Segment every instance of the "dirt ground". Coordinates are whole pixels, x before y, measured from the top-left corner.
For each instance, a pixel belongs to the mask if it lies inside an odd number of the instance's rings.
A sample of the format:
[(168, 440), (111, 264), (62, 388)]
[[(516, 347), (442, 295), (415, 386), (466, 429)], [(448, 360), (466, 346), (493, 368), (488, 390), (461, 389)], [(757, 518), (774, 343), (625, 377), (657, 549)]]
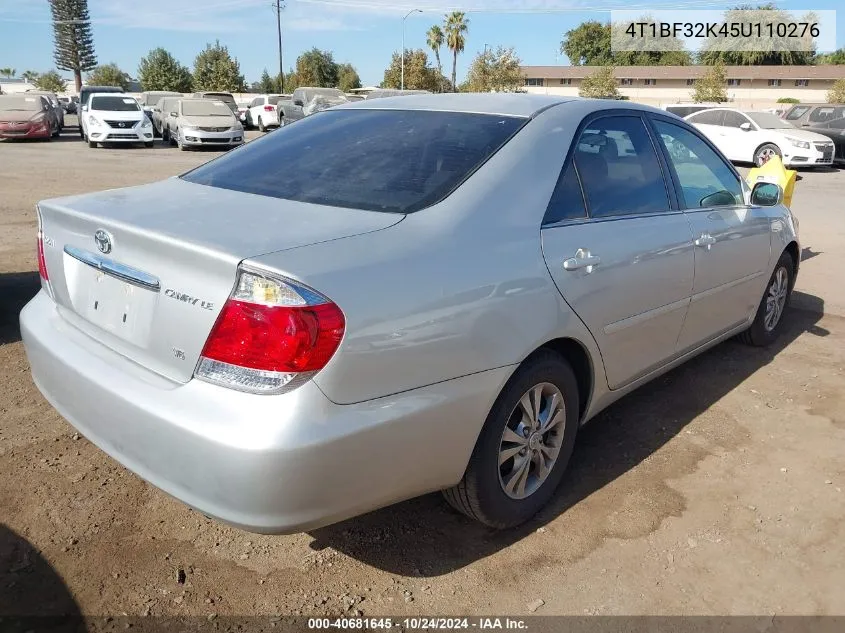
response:
[(321, 530), (289, 536), (256, 536), (211, 521), (136, 478), (77, 434), (43, 399), (32, 383), (18, 328), (18, 312), (39, 287), (35, 256), (35, 202), (45, 198), (149, 182), (177, 174), (217, 154), (169, 149), (89, 149), (72, 130), (54, 143), (0, 143), (0, 615), (61, 613), (75, 607), (86, 615), (413, 614), (762, 614), (845, 614), (845, 402), (843, 398), (845, 342), (845, 171), (807, 172), (797, 188), (793, 205), (801, 224), (804, 258), (786, 331), (777, 346), (762, 351), (727, 342), (619, 402), (582, 430), (568, 477), (552, 507), (522, 530), (496, 534), (452, 512), (437, 494), (423, 497)]

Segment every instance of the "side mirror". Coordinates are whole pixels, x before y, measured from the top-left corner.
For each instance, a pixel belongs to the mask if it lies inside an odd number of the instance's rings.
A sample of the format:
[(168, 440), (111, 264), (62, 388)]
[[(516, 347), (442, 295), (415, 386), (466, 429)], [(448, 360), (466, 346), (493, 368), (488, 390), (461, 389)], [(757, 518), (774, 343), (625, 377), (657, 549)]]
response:
[(88, 107), (87, 105), (83, 105), (82, 107), (82, 111), (84, 112), (88, 111)]
[(763, 182), (757, 182), (752, 189), (750, 200), (751, 204), (755, 206), (768, 207), (775, 206), (783, 201), (783, 190), (778, 184)]
[(740, 129), (746, 132), (751, 131), (752, 127), (750, 123), (749, 122), (745, 122), (740, 125)]
[(304, 103), (302, 99), (294, 99), (292, 103), (293, 103), (294, 106), (304, 107)]
[(179, 117), (178, 112), (172, 111), (171, 113), (170, 111), (170, 116)]

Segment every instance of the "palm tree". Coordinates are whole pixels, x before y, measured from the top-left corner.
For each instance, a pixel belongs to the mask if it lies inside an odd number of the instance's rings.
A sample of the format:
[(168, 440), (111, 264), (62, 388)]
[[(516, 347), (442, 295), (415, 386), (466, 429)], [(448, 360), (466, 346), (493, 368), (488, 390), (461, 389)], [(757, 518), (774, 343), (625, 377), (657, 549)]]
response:
[(465, 35), (468, 31), (469, 21), (466, 17), (464, 12), (458, 11), (454, 11), (445, 17), (444, 27), (447, 47), (451, 50), (453, 55), (452, 84), (453, 91), (457, 91), (456, 74), (457, 56), (465, 50)]
[(434, 25), (427, 31), (427, 44), (435, 54), (438, 72), (438, 85), (441, 92), (443, 91), (442, 74), (442, 65), (440, 55), (440, 50), (444, 42), (444, 34), (442, 29), (438, 25)]
[(36, 71), (28, 70), (20, 74), (21, 78), (30, 83), (32, 83), (38, 78), (39, 74)]
[(13, 78), (16, 73), (16, 69), (8, 67), (4, 68), (0, 68), (0, 76), (2, 76), (8, 78)]

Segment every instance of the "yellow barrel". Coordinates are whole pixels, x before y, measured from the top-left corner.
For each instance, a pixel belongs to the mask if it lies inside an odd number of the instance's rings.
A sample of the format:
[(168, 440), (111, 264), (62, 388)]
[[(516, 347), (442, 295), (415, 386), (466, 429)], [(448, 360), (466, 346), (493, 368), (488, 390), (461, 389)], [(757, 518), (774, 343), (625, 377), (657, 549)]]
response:
[(751, 169), (748, 176), (747, 181), (752, 188), (758, 182), (767, 182), (777, 184), (783, 189), (784, 193), (783, 201), (785, 206), (790, 207), (797, 175), (796, 170), (787, 170), (783, 165), (781, 158), (775, 155), (761, 166)]

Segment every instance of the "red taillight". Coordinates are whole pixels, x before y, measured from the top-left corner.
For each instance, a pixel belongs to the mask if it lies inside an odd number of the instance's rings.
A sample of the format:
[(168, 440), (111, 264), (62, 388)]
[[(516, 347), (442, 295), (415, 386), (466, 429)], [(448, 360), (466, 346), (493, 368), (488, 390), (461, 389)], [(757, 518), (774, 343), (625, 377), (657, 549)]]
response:
[(265, 105), (264, 107), (264, 111), (267, 112), (274, 112), (276, 108), (274, 106), (270, 105)]
[(266, 371), (292, 373), (317, 371), (323, 368), (336, 350), (343, 335), (345, 325), (343, 315), (336, 305), (330, 303), (313, 306), (272, 307), (229, 299), (223, 308), (202, 352), (203, 357), (241, 367)]
[(44, 281), (49, 281), (44, 251), (43, 238), (42, 232), (39, 229), (38, 233), (37, 246), (37, 254), (39, 274)]
[(250, 271), (240, 271), (235, 289), (223, 307), (204, 346), (195, 374), (199, 378), (229, 387), (257, 393), (279, 393), (297, 387), (325, 367), (338, 348), (345, 332), (345, 318), (338, 306), (314, 291), (289, 280), (284, 280), (269, 274)]

